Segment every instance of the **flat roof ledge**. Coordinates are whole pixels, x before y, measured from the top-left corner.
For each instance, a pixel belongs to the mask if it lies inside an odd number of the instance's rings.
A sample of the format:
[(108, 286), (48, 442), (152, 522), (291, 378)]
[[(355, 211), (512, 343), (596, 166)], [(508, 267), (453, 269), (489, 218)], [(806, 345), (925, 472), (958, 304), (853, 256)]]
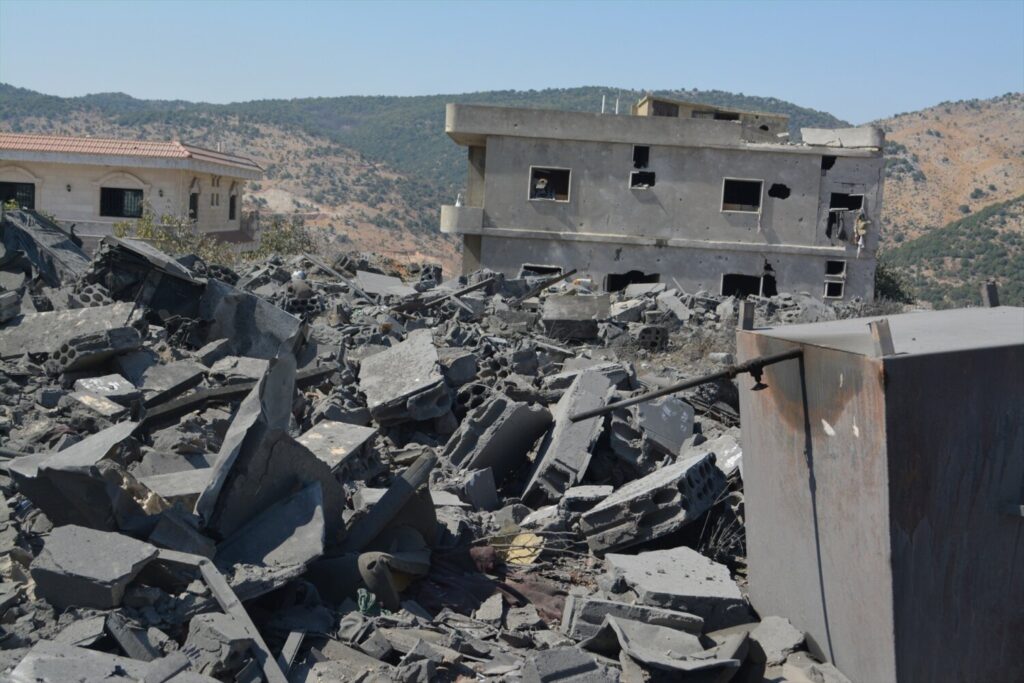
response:
[[(467, 146), (483, 146), (488, 136), (520, 137), (542, 139), (705, 148), (758, 149), (781, 153), (804, 154), (822, 154), (821, 150), (812, 148), (805, 139), (805, 144), (745, 139), (751, 132), (748, 127), (710, 119), (687, 119), (670, 117), (621, 115), (449, 103), (446, 107), (446, 132), (456, 143)], [(831, 147), (829, 153), (839, 156), (879, 156), (882, 150), (858, 148), (860, 140), (885, 139), (878, 130), (878, 137), (859, 129), (846, 129), (857, 133), (845, 133), (836, 139), (845, 144), (841, 147)], [(815, 129), (807, 129), (815, 140)], [(758, 137), (768, 134), (758, 131)]]
[(859, 126), (861, 127), (834, 129), (810, 128), (801, 128), (801, 136), (805, 145), (839, 148), (875, 148), (880, 149), (884, 148), (885, 136), (884, 131), (880, 128), (872, 126)]

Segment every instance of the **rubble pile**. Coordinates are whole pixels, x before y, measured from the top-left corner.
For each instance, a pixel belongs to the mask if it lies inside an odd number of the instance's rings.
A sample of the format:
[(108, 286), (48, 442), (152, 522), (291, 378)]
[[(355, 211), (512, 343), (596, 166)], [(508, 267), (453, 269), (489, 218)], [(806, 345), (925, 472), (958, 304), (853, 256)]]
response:
[[(5, 321), (0, 327), (2, 462), (0, 520), (0, 670), (13, 681), (446, 681), (465, 680), (554, 681), (842, 681), (842, 674), (808, 654), (804, 636), (781, 618), (758, 619), (744, 598), (742, 470), (737, 407), (726, 382), (575, 422), (570, 417), (679, 379), (656, 366), (698, 338), (728, 344), (739, 301), (644, 283), (613, 294), (594, 292), (582, 281), (481, 272), (444, 282), (437, 267), (418, 267), (419, 281), (403, 281), (355, 255), (327, 263), (314, 254), (270, 259), (237, 272), (188, 257), (176, 259), (140, 242), (106, 237), (92, 261), (50, 235), (47, 266), (37, 263), (41, 249), (9, 248), (0, 266)], [(809, 298), (783, 295), (755, 300), (760, 320), (793, 321), (838, 314)], [(731, 362), (730, 346), (699, 354), (705, 370)]]

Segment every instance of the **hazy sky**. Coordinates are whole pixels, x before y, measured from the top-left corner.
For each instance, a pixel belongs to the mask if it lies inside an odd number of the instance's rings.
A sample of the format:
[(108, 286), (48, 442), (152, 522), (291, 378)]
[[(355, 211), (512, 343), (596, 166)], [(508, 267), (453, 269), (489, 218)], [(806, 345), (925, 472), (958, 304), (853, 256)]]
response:
[(62, 96), (121, 90), (135, 97), (223, 102), (273, 98), (377, 94), (410, 95), (593, 85), (640, 89), (718, 89), (786, 99), (858, 123), (951, 100), (988, 97), (1024, 89), (1024, 0), (953, 2), (511, 2), (88, 2), (0, 0), (0, 81)]

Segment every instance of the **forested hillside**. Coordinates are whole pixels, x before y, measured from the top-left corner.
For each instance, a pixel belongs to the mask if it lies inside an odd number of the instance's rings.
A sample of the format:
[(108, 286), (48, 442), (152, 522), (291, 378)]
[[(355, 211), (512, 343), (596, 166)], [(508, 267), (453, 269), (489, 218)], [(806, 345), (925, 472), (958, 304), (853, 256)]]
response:
[(883, 254), (883, 261), (904, 277), (912, 295), (939, 308), (979, 304), (979, 285), (992, 277), (999, 285), (1001, 303), (1005, 305), (1024, 306), (1024, 194), (1011, 200), (990, 205), (978, 211), (925, 234)]

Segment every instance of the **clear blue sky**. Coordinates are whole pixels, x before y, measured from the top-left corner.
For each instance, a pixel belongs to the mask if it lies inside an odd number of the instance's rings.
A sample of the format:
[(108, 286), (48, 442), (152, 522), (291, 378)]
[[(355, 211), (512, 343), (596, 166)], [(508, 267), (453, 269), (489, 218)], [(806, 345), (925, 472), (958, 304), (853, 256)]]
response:
[(776, 97), (829, 112), (856, 123), (957, 99), (983, 98), (1024, 89), (1024, 0), (957, 2), (486, 2), (88, 2), (0, 0), (0, 81), (62, 96), (121, 90), (136, 97), (221, 102), (290, 97), (382, 94), (409, 95), (593, 85), (641, 89), (700, 88)]

